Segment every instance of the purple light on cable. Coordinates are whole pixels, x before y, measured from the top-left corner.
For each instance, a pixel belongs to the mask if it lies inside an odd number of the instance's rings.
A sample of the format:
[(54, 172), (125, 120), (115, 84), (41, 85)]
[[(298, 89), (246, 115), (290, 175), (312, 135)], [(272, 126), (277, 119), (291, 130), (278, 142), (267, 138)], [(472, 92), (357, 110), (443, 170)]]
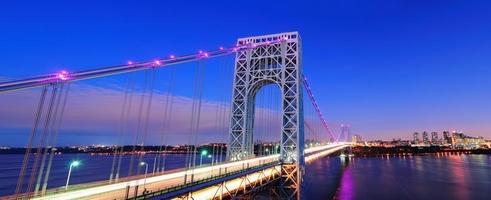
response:
[(209, 54), (208, 53), (204, 53), (203, 56), (205, 57), (209, 57)]
[(127, 64), (129, 65), (133, 65), (133, 62), (132, 61), (128, 61)]
[(220, 46), (222, 47), (219, 47), (220, 50), (224, 50), (224, 47)]
[(159, 60), (155, 60), (154, 63), (157, 65), (161, 65), (161, 62)]
[(175, 56), (174, 55), (170, 55), (171, 60), (172, 59), (175, 59)]
[(57, 74), (57, 77), (62, 80), (67, 80), (69, 79), (68, 75), (69, 77), (69, 73), (67, 71), (63, 70), (61, 71)]

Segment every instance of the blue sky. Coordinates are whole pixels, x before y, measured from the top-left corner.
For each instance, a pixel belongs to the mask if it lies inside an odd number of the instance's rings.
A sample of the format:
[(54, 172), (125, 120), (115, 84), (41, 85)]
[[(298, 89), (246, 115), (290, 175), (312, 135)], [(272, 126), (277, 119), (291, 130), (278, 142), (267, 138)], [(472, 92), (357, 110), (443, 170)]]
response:
[[(61, 69), (74, 71), (119, 64), (129, 60), (145, 60), (158, 58), (171, 54), (186, 54), (202, 49), (215, 49), (219, 46), (232, 44), (240, 37), (292, 31), (299, 31), (302, 37), (304, 70), (328, 120), (334, 124), (349, 123), (353, 131), (369, 139), (409, 138), (413, 131), (424, 131), (461, 130), (472, 135), (479, 135), (491, 138), (491, 68), (491, 1), (434, 1), (430, 0), (402, 1), (391, 0), (381, 1), (328, 1), (312, 2), (298, 1), (249, 1), (245, 2), (229, 1), (206, 1), (196, 2), (174, 1), (66, 1), (19, 1), (3, 2), (0, 11), (0, 46), (1, 70), (0, 77), (13, 79), (55, 72)], [(183, 88), (192, 87), (192, 81), (185, 81), (189, 70), (183, 69), (178, 74)], [(219, 94), (211, 94), (209, 99), (220, 99)]]

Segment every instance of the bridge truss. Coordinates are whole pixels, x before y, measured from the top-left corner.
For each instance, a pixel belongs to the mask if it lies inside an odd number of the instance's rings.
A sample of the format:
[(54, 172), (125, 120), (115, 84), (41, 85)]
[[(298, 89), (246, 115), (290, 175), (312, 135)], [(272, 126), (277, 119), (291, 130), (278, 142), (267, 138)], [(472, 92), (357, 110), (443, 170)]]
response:
[[(242, 38), (238, 40), (238, 45), (258, 46), (244, 51), (238, 52), (236, 56), (232, 102), (232, 108), (230, 131), (230, 139), (228, 151), (228, 158), (233, 161), (249, 158), (254, 155), (253, 150), (254, 110), (256, 93), (259, 89), (268, 84), (275, 84), (280, 88), (282, 100), (282, 120), (280, 150), (280, 160), (282, 167), (281, 193), (286, 200), (299, 196), (302, 175), (304, 166), (303, 149), (304, 145), (303, 114), (303, 107), (301, 59), (301, 41), (298, 33), (294, 32), (254, 37)], [(271, 44), (272, 41), (280, 41), (280, 43)]]

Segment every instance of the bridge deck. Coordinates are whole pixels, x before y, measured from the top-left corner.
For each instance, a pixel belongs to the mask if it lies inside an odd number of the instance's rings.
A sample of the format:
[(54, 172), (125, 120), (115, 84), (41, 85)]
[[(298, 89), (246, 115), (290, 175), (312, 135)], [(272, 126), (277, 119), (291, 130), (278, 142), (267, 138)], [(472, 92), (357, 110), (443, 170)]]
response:
[[(278, 155), (268, 156), (248, 159), (246, 160), (222, 163), (212, 166), (204, 166), (186, 170), (187, 169), (174, 170), (165, 174), (149, 175), (145, 180), (142, 176), (138, 176), (126, 178), (117, 183), (112, 183), (102, 182), (91, 184), (74, 185), (72, 190), (66, 190), (53, 189), (48, 191), (46, 195), (32, 198), (35, 199), (55, 199), (59, 200), (68, 199), (124, 199), (127, 195), (134, 197), (135, 186), (141, 187), (136, 195), (139, 196), (143, 195), (143, 183), (147, 191), (155, 192), (187, 185), (192, 182), (207, 180), (214, 180), (218, 177), (222, 179), (221, 181), (236, 178), (231, 175), (240, 172), (256, 172), (259, 167), (266, 166), (273, 167), (278, 161)], [(346, 143), (337, 143), (335, 144), (329, 144), (324, 146), (312, 147), (305, 150), (305, 161), (309, 162), (321, 157), (332, 153), (350, 145)], [(249, 169), (252, 171), (247, 171)]]

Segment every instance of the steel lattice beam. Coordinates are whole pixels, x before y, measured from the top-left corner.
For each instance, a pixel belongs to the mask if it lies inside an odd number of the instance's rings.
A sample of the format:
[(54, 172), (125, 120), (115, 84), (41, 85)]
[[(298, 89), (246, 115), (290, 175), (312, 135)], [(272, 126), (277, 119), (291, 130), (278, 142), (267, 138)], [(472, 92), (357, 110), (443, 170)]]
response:
[[(228, 159), (232, 161), (246, 159), (254, 156), (253, 149), (253, 139), (255, 98), (257, 91), (264, 86), (270, 84), (277, 85), (281, 91), (282, 101), (282, 124), (280, 148), (280, 160), (282, 167), (281, 191), (285, 199), (300, 198), (300, 189), (304, 167), (304, 151), (303, 86), (303, 80), (301, 64), (301, 41), (298, 32), (276, 34), (238, 39), (237, 46), (245, 45), (254, 47), (243, 51), (237, 52), (236, 56), (232, 102), (229, 147), (227, 153)], [(274, 44), (273, 41), (282, 41)]]

